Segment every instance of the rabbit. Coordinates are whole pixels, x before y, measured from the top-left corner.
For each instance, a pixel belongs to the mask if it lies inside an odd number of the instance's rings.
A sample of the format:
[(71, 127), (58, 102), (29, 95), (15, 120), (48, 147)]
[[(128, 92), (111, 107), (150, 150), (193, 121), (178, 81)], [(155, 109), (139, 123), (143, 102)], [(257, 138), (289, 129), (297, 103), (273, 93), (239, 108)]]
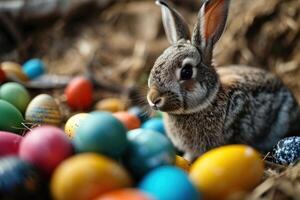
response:
[(191, 35), (188, 26), (181, 15), (174, 9), (170, 7), (166, 1), (159, 0), (155, 2), (161, 7), (163, 24), (168, 40), (171, 44), (156, 60), (150, 72), (148, 82), (147, 101), (151, 108), (162, 112), (167, 134), (175, 147), (184, 152), (184, 158), (191, 162), (205, 152), (213, 148), (228, 144), (245, 144), (250, 145), (260, 151), (266, 153), (282, 138), (292, 131), (300, 131), (300, 109), (294, 96), (279, 78), (269, 72), (255, 67), (239, 66), (215, 67), (212, 62), (213, 48), (221, 36), (225, 26), (229, 8), (230, 0), (212, 0), (203, 2), (198, 15), (197, 22)]

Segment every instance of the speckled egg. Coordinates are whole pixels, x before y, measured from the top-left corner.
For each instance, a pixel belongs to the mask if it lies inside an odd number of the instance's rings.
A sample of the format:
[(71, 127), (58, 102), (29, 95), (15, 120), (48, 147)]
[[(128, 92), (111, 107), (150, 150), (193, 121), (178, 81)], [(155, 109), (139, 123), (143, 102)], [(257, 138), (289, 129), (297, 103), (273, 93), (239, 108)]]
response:
[(139, 189), (159, 200), (200, 200), (200, 194), (190, 180), (187, 174), (182, 170), (176, 167), (170, 166), (162, 166), (152, 171), (143, 178), (139, 185)]
[(31, 79), (34, 79), (40, 76), (45, 73), (45, 65), (42, 60), (36, 58), (26, 61), (23, 65), (23, 70), (26, 75)]
[(120, 99), (116, 98), (107, 98), (98, 102), (95, 107), (97, 109), (95, 110), (104, 111), (113, 112), (124, 111), (126, 107), (125, 103)]
[(274, 148), (272, 154), (274, 161), (275, 162), (279, 164), (286, 165), (288, 165), (297, 161), (300, 157), (300, 137), (298, 136), (293, 136), (295, 137), (290, 137), (280, 140)]
[(11, 82), (3, 84), (0, 88), (0, 98), (4, 100), (5, 100), (13, 105), (17, 108), (18, 108), (21, 113), (25, 113), (26, 108), (30, 101), (30, 96), (28, 92), (24, 86), (18, 83), (12, 82)]
[(25, 119), (29, 122), (37, 124), (45, 124), (56, 125), (60, 125), (62, 120), (62, 116), (58, 105), (52, 96), (51, 96), (47, 94), (41, 94), (37, 96), (36, 96), (29, 104), (26, 110), (25, 117)]
[(174, 164), (175, 160), (175, 151), (173, 146), (169, 139), (165, 136), (157, 132), (151, 130), (139, 129), (134, 129), (136, 130), (128, 131), (127, 136), (129, 141), (129, 145), (126, 153), (124, 157), (124, 163), (136, 177), (141, 177), (150, 171), (157, 167), (165, 165), (170, 165)]
[(87, 113), (81, 113), (74, 115), (70, 118), (68, 120), (65, 125), (65, 132), (70, 139), (74, 138), (75, 133), (78, 128), (79, 127), (81, 122), (90, 114)]
[(20, 111), (14, 106), (8, 102), (0, 99), (0, 131), (7, 131), (11, 132), (18, 133), (22, 130), (23, 127), (22, 124), (24, 121), (23, 117)]
[(148, 129), (153, 130), (159, 132), (163, 134), (165, 134), (165, 130), (164, 123), (162, 119), (163, 118), (153, 118), (151, 119), (150, 119), (144, 123), (143, 123), (141, 127), (144, 129)]
[(50, 176), (54, 169), (65, 159), (72, 155), (73, 149), (71, 143), (65, 134), (62, 130), (56, 127), (50, 126), (42, 126), (33, 129), (25, 136), (20, 145), (19, 152), (19, 157), (27, 161), (40, 169), (46, 177)]
[(22, 66), (20, 64), (13, 62), (6, 61), (6, 62), (1, 63), (2, 69), (5, 73), (7, 78), (13, 80), (18, 80), (24, 82), (28, 81), (29, 79), (26, 74), (22, 71)]
[(0, 131), (0, 157), (6, 156), (9, 155), (18, 155), (19, 145), (22, 139), (22, 136), (12, 133), (8, 132)]
[(117, 158), (123, 154), (128, 144), (128, 141), (126, 137), (126, 129), (121, 122), (110, 113), (108, 112), (91, 112), (82, 122), (81, 126), (77, 130), (73, 142), (76, 152), (91, 152), (100, 153), (112, 157)]
[(252, 189), (260, 183), (264, 169), (263, 161), (259, 153), (249, 146), (243, 145), (228, 145), (211, 150), (199, 157), (192, 165), (190, 171), (190, 177), (194, 184), (202, 194), (205, 200), (224, 200), (237, 193), (244, 192)]
[(140, 119), (134, 115), (127, 112), (121, 111), (113, 113), (113, 117), (114, 116), (123, 123), (124, 126), (129, 130), (131, 130), (139, 128), (141, 124)]
[(132, 185), (132, 181), (129, 175), (125, 169), (116, 162), (110, 159), (99, 154), (89, 153), (84, 153), (72, 157), (66, 160), (60, 165), (56, 169), (52, 177), (51, 182), (51, 188), (52, 196), (57, 200), (92, 200), (107, 192), (122, 188), (129, 187)]
[(126, 188), (124, 189), (114, 190), (110, 192), (106, 193), (95, 199), (93, 200), (153, 200), (155, 199), (147, 195), (143, 192), (137, 189), (130, 188)]

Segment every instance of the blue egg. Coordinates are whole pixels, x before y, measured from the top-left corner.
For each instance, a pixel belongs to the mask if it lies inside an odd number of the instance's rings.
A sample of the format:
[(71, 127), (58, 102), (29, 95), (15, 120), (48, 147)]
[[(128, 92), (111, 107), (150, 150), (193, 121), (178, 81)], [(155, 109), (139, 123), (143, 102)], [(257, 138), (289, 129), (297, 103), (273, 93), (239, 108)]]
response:
[(91, 152), (100, 153), (111, 157), (116, 158), (120, 157), (126, 149), (128, 143), (126, 135), (127, 130), (126, 129), (121, 122), (110, 113), (106, 112), (93, 112), (83, 120), (81, 124), (76, 131), (73, 141), (74, 147), (77, 152)]
[(23, 64), (23, 70), (26, 75), (31, 79), (34, 79), (45, 73), (45, 66), (42, 60), (38, 59), (31, 59), (29, 60)]
[(166, 136), (157, 132), (151, 130), (141, 129), (135, 129), (127, 133), (127, 137), (129, 141), (129, 145), (128, 146), (127, 151), (123, 159), (125, 164), (130, 171), (134, 175), (138, 178), (141, 177), (153, 169), (160, 166), (173, 164), (175, 161), (175, 152), (174, 148), (172, 144)]
[(272, 154), (274, 161), (279, 164), (288, 165), (297, 161), (300, 157), (300, 137), (298, 136), (293, 136), (295, 137), (290, 137), (280, 140), (274, 148)]
[(163, 134), (165, 134), (165, 129), (163, 121), (161, 118), (155, 118), (151, 119), (142, 124), (141, 128), (142, 127), (144, 129), (148, 129), (153, 130), (159, 132)]
[(149, 116), (146, 111), (141, 108), (137, 106), (133, 107), (131, 107), (128, 111), (129, 113), (134, 115), (139, 118), (142, 123), (148, 120), (149, 118)]
[(156, 169), (152, 171), (143, 178), (139, 185), (139, 189), (153, 197), (158, 200), (200, 200), (200, 195), (195, 187), (189, 179), (186, 173), (182, 170), (176, 167), (170, 166), (164, 166)]

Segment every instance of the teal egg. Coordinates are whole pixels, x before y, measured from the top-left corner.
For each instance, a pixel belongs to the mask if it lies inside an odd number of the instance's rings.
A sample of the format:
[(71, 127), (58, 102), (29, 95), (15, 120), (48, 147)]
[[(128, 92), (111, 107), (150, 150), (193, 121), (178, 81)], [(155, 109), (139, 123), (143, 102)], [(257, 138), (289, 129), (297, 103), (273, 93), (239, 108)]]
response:
[(45, 65), (42, 60), (35, 58), (37, 59), (31, 59), (24, 63), (23, 66), (23, 70), (26, 75), (31, 79), (34, 79), (45, 73)]
[(152, 171), (143, 178), (139, 185), (139, 189), (148, 194), (156, 199), (161, 200), (201, 200), (200, 195), (197, 190), (189, 179), (187, 174), (182, 170), (176, 167), (170, 166), (164, 166), (156, 169)]
[(128, 169), (138, 178), (141, 177), (153, 169), (160, 166), (172, 164), (175, 162), (175, 152), (174, 148), (172, 144), (166, 136), (157, 132), (151, 130), (141, 129), (134, 129), (136, 130), (128, 131), (127, 135), (129, 142), (126, 154), (123, 160)]
[(5, 100), (13, 105), (22, 113), (24, 113), (30, 101), (30, 96), (28, 92), (24, 86), (18, 83), (13, 82), (9, 82), (2, 85), (0, 89), (0, 98), (4, 100)]
[(76, 131), (75, 136), (73, 140), (74, 147), (77, 152), (94, 152), (103, 154), (111, 157), (116, 158), (120, 157), (126, 149), (128, 142), (126, 136), (126, 129), (121, 122), (117, 119), (111, 114), (107, 112), (93, 112), (83, 120), (80, 127)]
[(19, 110), (14, 106), (8, 102), (0, 99), (0, 131), (6, 131), (18, 133), (21, 130), (23, 121), (24, 121), (23, 117)]
[(165, 131), (164, 123), (162, 119), (163, 118), (153, 118), (149, 120), (144, 123), (143, 123), (141, 127), (144, 129), (148, 129), (156, 131), (161, 133), (163, 134), (167, 133)]

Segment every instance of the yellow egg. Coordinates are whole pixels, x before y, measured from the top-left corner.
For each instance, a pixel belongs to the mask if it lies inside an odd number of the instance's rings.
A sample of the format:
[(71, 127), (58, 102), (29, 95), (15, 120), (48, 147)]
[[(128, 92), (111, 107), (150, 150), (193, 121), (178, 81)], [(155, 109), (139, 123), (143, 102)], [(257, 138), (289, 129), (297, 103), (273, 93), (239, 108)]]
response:
[(211, 150), (200, 157), (196, 161), (191, 167), (190, 172), (190, 177), (191, 179), (198, 189), (203, 195), (205, 200), (223, 200), (234, 194), (252, 189), (253, 188), (260, 183), (264, 169), (263, 161), (259, 153), (249, 146), (243, 145), (230, 145)]
[(37, 124), (45, 124), (56, 125), (60, 125), (62, 120), (62, 116), (58, 105), (55, 101), (53, 97), (47, 94), (41, 94), (37, 96), (29, 103), (29, 104), (26, 110), (25, 117), (26, 121)]
[(89, 114), (87, 113), (81, 113), (77, 114), (68, 119), (67, 123), (65, 125), (65, 133), (66, 133), (68, 137), (72, 139), (74, 137), (76, 129), (80, 126), (81, 121), (86, 118)]
[(108, 99), (104, 99), (98, 102), (95, 107), (96, 107), (97, 110), (112, 112), (124, 111), (126, 106), (124, 102), (120, 99), (116, 98), (106, 98)]
[(131, 179), (125, 169), (116, 162), (110, 159), (98, 154), (90, 153), (86, 153), (82, 154), (79, 154), (68, 159), (62, 162), (56, 169), (52, 177), (51, 182), (51, 189), (52, 195), (55, 200), (91, 200), (109, 191), (115, 190), (121, 188), (130, 187), (132, 183)]
[(189, 162), (187, 160), (180, 156), (176, 155), (176, 158), (175, 165), (180, 168), (186, 171), (187, 172), (189, 172), (190, 166)]
[(6, 75), (9, 79), (16, 80), (16, 79), (20, 81), (25, 82), (29, 80), (25, 73), (23, 72), (22, 67), (20, 64), (14, 62), (6, 61), (7, 62), (2, 62), (1, 65), (2, 70), (4, 71)]

